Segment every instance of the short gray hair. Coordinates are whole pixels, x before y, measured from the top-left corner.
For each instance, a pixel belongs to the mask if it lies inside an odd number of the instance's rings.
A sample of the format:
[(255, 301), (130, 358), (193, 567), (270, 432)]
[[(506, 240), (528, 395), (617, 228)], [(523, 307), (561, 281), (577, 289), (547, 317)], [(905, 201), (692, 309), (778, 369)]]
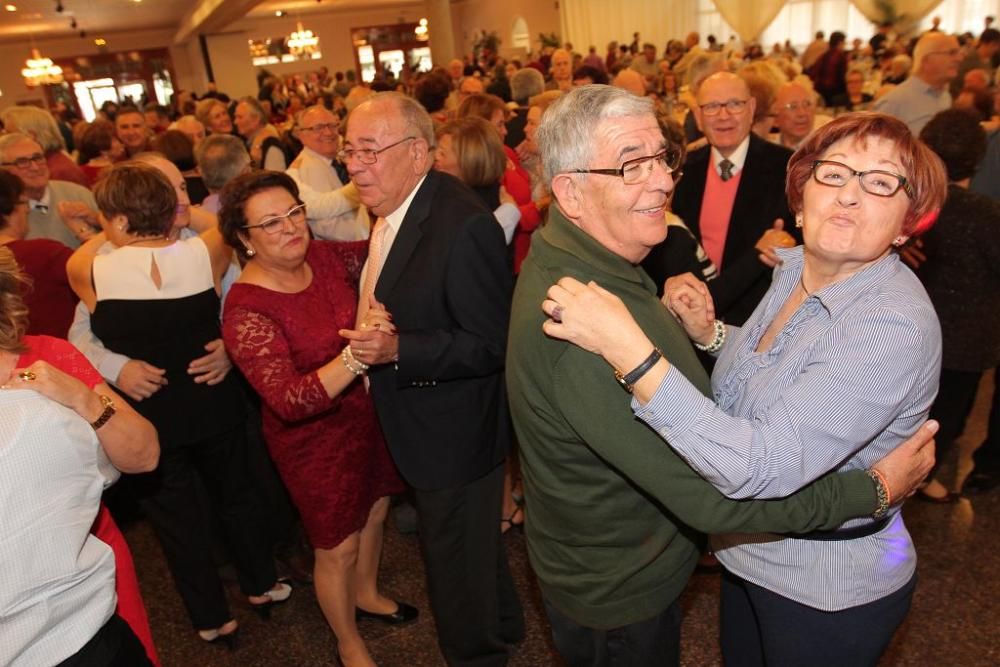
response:
[(210, 192), (217, 192), (227, 183), (244, 172), (247, 166), (251, 164), (251, 158), (243, 142), (238, 137), (231, 135), (212, 134), (206, 137), (197, 147), (195, 153), (204, 184)]
[(19, 132), (13, 132), (0, 135), (0, 161), (8, 161), (7, 156), (7, 152), (11, 146), (27, 141), (37, 144), (39, 143), (29, 135)]
[(517, 70), (510, 79), (511, 95), (512, 99), (516, 102), (523, 105), (527, 103), (530, 98), (544, 92), (545, 82), (542, 73), (532, 67), (527, 67)]
[(13, 106), (7, 108), (0, 114), (0, 118), (5, 126), (15, 126), (18, 132), (31, 136), (39, 143), (46, 154), (65, 149), (65, 143), (54, 118), (50, 112), (33, 106)]
[(655, 117), (653, 103), (649, 98), (639, 97), (619, 88), (597, 84), (591, 84), (574, 89), (557, 100), (545, 111), (536, 135), (542, 159), (545, 180), (549, 184), (555, 175), (574, 169), (587, 168), (594, 151), (594, 132), (598, 124), (605, 119), (641, 116)]

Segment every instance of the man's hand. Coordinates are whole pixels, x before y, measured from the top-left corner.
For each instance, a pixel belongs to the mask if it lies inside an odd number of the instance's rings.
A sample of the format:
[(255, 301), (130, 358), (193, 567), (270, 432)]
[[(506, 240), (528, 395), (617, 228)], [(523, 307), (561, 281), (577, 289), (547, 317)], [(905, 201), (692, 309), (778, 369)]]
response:
[(913, 495), (932, 469), (935, 461), (935, 446), (934, 435), (939, 429), (938, 421), (927, 420), (915, 434), (875, 464), (873, 468), (884, 476), (894, 506)]
[(225, 378), (232, 366), (231, 362), (226, 352), (222, 338), (208, 342), (204, 347), (208, 354), (196, 359), (190, 363), (187, 371), (189, 375), (193, 375), (195, 383), (204, 383), (210, 386), (218, 384)]
[(780, 260), (774, 250), (776, 248), (790, 248), (796, 246), (796, 241), (791, 235), (784, 231), (784, 221), (780, 218), (775, 220), (771, 229), (769, 229), (763, 234), (755, 245), (755, 247), (758, 251), (760, 261), (767, 266), (772, 268), (779, 264)]
[(348, 340), (351, 349), (351, 353), (355, 359), (369, 365), (383, 364), (398, 361), (399, 338), (395, 333), (382, 329), (382, 327), (374, 328), (365, 327), (353, 330), (343, 329), (339, 331), (339, 335)]
[(119, 389), (135, 401), (141, 401), (152, 396), (161, 388), (166, 385), (165, 370), (156, 367), (139, 360), (130, 360), (122, 368), (114, 384)]
[(923, 252), (924, 244), (922, 240), (918, 238), (912, 240), (912, 242), (905, 245), (899, 250), (900, 257), (911, 269), (916, 270), (920, 268), (923, 263), (927, 260), (927, 255)]

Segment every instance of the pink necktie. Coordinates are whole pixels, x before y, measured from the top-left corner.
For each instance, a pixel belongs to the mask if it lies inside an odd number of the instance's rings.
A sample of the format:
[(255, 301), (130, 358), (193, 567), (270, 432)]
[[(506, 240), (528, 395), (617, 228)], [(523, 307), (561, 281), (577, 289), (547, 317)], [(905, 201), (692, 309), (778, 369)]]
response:
[(365, 279), (359, 294), (359, 300), (356, 325), (360, 325), (369, 309), (369, 298), (374, 292), (378, 277), (382, 267), (383, 251), (385, 236), (388, 225), (384, 218), (379, 217), (376, 222), (371, 233)]

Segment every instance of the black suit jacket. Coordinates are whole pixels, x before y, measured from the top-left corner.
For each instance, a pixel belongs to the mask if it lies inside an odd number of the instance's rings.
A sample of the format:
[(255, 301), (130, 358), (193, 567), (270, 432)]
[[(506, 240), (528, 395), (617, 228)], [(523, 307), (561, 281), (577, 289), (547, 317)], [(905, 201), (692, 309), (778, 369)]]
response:
[(406, 481), (419, 490), (451, 489), (478, 479), (496, 467), (506, 456), (510, 435), (503, 373), (513, 280), (507, 260), (505, 240), (500, 226), (474, 193), (454, 177), (431, 170), (415, 195), (387, 256), (375, 288), (375, 297), (387, 306), (399, 333), (399, 363), (373, 367), (369, 373), (373, 399), (391, 453)]
[[(729, 324), (742, 325), (753, 311), (771, 283), (771, 269), (761, 263), (754, 246), (764, 232), (772, 226), (776, 218), (783, 218), (787, 230), (801, 243), (801, 238), (789, 211), (785, 191), (785, 178), (787, 163), (792, 154), (789, 149), (763, 140), (752, 134), (749, 147), (729, 224), (719, 276), (708, 284), (715, 303), (716, 313)], [(711, 153), (710, 145), (689, 154), (684, 167), (684, 177), (678, 185), (673, 198), (672, 209), (686, 224), (701, 243), (700, 217)], [(669, 239), (652, 250), (643, 265), (660, 288), (667, 277), (681, 273), (670, 258)]]

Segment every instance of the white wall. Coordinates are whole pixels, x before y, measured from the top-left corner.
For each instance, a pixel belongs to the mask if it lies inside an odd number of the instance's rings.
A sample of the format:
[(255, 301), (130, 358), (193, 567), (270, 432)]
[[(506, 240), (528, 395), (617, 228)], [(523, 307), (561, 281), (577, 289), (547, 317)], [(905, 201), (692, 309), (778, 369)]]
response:
[(471, 52), (477, 35), (484, 29), (488, 32), (495, 31), (501, 39), (500, 54), (504, 55), (511, 45), (511, 30), (517, 17), (521, 16), (526, 21), (532, 41), (532, 49), (538, 50), (538, 33), (556, 33), (564, 42), (566, 38), (561, 34), (559, 4), (558, 0), (463, 0), (453, 4), (453, 16), (455, 27), (455, 45), (465, 53)]

